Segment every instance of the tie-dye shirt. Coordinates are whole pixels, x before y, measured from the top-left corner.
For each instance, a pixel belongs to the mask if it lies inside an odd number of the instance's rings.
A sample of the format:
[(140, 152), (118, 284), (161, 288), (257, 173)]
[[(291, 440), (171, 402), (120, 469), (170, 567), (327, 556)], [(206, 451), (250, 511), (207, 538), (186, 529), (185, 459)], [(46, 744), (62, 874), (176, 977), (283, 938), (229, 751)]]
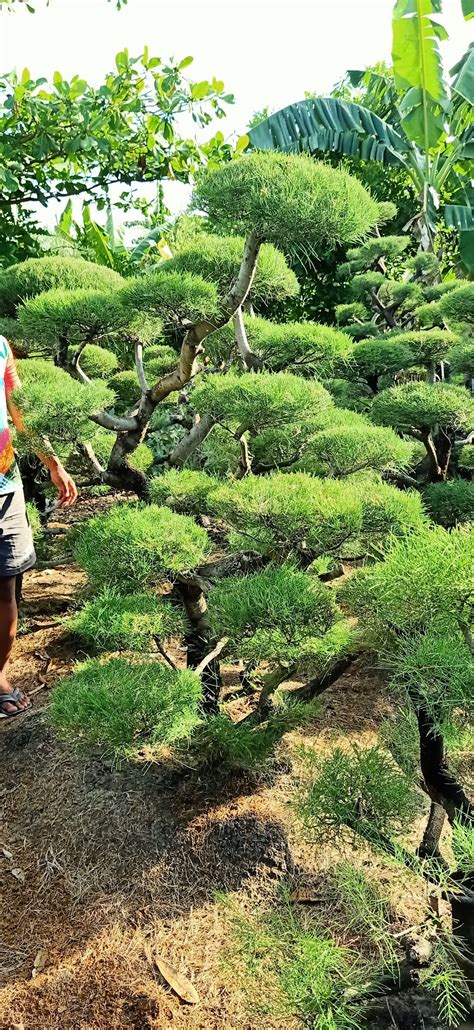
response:
[(7, 400), (7, 394), (20, 385), (20, 381), (16, 369), (13, 355), (10, 347), (6, 339), (0, 335), (0, 496), (13, 492), (21, 487), (21, 481), (18, 467), (15, 458), (8, 421)]

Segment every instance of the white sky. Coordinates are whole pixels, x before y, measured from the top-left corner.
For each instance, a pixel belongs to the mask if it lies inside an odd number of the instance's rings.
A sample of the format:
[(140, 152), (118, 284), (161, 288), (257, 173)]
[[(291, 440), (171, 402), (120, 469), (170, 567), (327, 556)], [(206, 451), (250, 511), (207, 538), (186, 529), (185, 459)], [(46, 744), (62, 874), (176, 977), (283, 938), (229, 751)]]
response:
[[(310, 3), (271, 0), (203, 2), (199, 0), (128, 0), (128, 5), (119, 12), (106, 0), (51, 0), (49, 8), (43, 0), (36, 0), (37, 12), (33, 16), (23, 9), (11, 14), (0, 12), (0, 71), (28, 66), (33, 76), (49, 76), (58, 68), (66, 78), (76, 73), (96, 84), (113, 66), (116, 52), (126, 46), (134, 57), (147, 44), (151, 53), (163, 58), (193, 55), (196, 61), (185, 71), (195, 80), (216, 77), (224, 80), (227, 91), (236, 94), (236, 104), (218, 126), (226, 135), (245, 132), (248, 119), (254, 111), (267, 105), (274, 110), (301, 99), (305, 91), (327, 92), (348, 68), (361, 68), (380, 59), (390, 60), (392, 0), (314, 0)], [(450, 68), (466, 49), (473, 35), (472, 23), (463, 22), (460, 0), (444, 0), (444, 21), (451, 39), (442, 45), (445, 64)], [(186, 205), (187, 189), (176, 184), (167, 198), (175, 211)]]

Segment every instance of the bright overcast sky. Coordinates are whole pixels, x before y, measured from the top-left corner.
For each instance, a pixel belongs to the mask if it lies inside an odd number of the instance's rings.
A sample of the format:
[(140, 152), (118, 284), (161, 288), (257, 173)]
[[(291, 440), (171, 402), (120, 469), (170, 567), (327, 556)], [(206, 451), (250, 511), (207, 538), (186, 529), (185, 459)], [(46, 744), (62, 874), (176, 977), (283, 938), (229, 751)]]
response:
[[(33, 76), (49, 75), (58, 68), (65, 77), (77, 73), (96, 84), (113, 65), (116, 52), (126, 46), (134, 56), (147, 44), (151, 53), (166, 58), (193, 55), (196, 62), (186, 71), (196, 80), (217, 76), (225, 81), (226, 90), (235, 94), (236, 103), (219, 127), (226, 133), (244, 133), (250, 114), (266, 105), (275, 110), (302, 98), (305, 91), (327, 92), (348, 68), (361, 68), (380, 59), (390, 60), (392, 0), (314, 0), (310, 3), (256, 0), (252, 3), (222, 0), (218, 2), (145, 0), (132, 0), (119, 12), (106, 0), (51, 0), (48, 8), (43, 0), (36, 0), (37, 12), (34, 16), (23, 10), (0, 14), (0, 71), (28, 66)], [(465, 50), (473, 35), (472, 24), (462, 20), (460, 0), (444, 0), (444, 22), (451, 38), (442, 46), (446, 66), (450, 67)], [(170, 200), (174, 208), (182, 206), (181, 193)]]

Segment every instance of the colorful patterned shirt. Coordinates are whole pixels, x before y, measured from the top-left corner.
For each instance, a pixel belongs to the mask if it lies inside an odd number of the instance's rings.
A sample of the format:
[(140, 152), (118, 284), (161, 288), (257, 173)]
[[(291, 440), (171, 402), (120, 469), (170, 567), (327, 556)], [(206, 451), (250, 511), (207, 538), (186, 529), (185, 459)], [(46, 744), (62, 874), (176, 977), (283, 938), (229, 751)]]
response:
[(11, 349), (6, 339), (0, 335), (0, 496), (13, 492), (21, 487), (20, 473), (16, 462), (8, 420), (7, 395), (20, 385), (20, 381)]

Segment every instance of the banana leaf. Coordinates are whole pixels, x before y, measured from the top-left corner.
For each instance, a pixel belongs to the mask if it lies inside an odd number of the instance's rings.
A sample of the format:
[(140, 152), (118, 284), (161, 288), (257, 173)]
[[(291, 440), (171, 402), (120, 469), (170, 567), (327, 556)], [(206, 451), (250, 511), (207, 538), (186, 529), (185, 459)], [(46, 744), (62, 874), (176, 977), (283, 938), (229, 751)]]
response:
[(462, 9), (465, 20), (469, 20), (474, 18), (474, 0), (461, 0), (462, 5)]
[(452, 84), (452, 89), (466, 100), (469, 104), (474, 105), (474, 43), (471, 43), (468, 49), (461, 59), (450, 71), (450, 75), (454, 77)]
[(403, 129), (409, 139), (420, 147), (425, 153), (438, 146), (446, 127), (446, 116), (450, 101), (444, 78), (438, 42), (447, 38), (446, 29), (432, 17), (441, 11), (441, 0), (397, 0), (393, 13), (392, 28), (393, 33), (392, 54), (395, 85), (401, 97), (400, 108)]
[(407, 165), (411, 163), (412, 149), (408, 141), (391, 126), (368, 109), (354, 103), (332, 98), (310, 98), (280, 110), (250, 130), (249, 135), (252, 148), (263, 150), (272, 149), (286, 152), (335, 153), (341, 156), (356, 156), (364, 160), (375, 160), (387, 165)]

